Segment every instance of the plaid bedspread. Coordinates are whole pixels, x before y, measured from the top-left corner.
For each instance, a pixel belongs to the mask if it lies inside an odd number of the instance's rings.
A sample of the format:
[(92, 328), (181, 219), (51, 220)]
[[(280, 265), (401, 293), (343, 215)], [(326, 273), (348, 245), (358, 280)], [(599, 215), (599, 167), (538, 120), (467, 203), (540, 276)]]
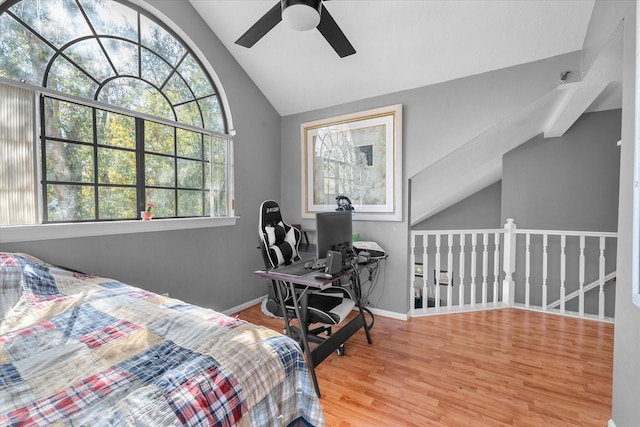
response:
[(152, 293), (114, 280), (75, 273), (52, 266), (27, 255), (0, 253), (0, 425), (159, 426), (325, 426), (324, 416), (298, 345), (292, 340), (273, 331), (206, 309)]

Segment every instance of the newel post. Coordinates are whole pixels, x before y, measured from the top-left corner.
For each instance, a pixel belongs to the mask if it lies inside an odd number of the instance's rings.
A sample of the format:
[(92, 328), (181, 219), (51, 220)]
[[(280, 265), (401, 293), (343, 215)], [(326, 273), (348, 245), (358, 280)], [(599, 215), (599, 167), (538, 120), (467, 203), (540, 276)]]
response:
[(514, 275), (516, 262), (516, 224), (514, 223), (514, 219), (508, 217), (507, 222), (504, 226), (505, 232), (504, 231), (503, 260), (503, 266), (505, 277), (503, 281), (502, 300), (503, 304), (510, 306), (513, 306), (515, 302), (515, 283), (513, 275)]

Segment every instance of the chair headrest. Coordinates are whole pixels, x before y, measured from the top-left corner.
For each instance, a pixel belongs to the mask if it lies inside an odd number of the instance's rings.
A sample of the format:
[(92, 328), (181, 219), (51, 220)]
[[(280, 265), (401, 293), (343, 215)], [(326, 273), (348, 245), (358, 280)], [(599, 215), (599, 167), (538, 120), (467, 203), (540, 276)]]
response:
[(262, 203), (260, 210), (259, 232), (265, 258), (265, 262), (268, 261), (271, 267), (287, 264), (299, 259), (298, 246), (301, 235), (300, 231), (285, 223), (282, 219), (279, 206), (276, 201), (268, 200)]
[(272, 200), (267, 200), (262, 203), (260, 210), (261, 214), (260, 225), (260, 230), (263, 231), (265, 226), (273, 225), (277, 224), (282, 221), (282, 217), (278, 203)]

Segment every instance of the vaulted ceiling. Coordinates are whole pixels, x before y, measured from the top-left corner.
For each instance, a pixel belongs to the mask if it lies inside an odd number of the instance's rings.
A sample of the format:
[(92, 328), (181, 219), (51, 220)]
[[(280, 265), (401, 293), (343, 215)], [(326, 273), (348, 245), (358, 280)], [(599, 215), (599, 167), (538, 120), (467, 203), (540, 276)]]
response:
[(590, 0), (380, 0), (373, 1), (353, 0), (325, 1), (324, 5), (341, 28), (356, 50), (356, 54), (341, 59), (317, 30), (302, 32), (290, 29), (282, 22), (277, 25), (251, 48), (245, 48), (234, 43), (248, 28), (276, 4), (278, 0), (189, 0), (231, 53), (282, 116), (326, 107), (397, 91), (429, 85), (550, 57), (582, 49), (594, 2)]
[[(340, 58), (318, 31), (296, 32), (281, 22), (249, 49), (234, 43), (251, 26), (276, 4), (277, 0), (189, 0), (247, 73), (282, 116), (323, 108), (394, 92), (436, 84), (583, 50), (585, 39), (594, 7), (594, 0), (382, 0), (373, 1), (343, 0), (325, 1), (324, 5), (357, 51), (354, 55)], [(500, 179), (502, 175), (502, 155), (542, 132), (547, 137), (561, 136), (583, 112), (621, 108), (621, 32), (619, 28), (613, 35), (604, 33), (596, 38), (608, 41), (589, 66), (574, 73), (565, 81), (558, 72), (558, 86), (547, 92), (542, 92), (539, 99), (486, 129), (444, 156), (406, 175), (411, 182), (411, 202), (410, 223), (414, 225)]]

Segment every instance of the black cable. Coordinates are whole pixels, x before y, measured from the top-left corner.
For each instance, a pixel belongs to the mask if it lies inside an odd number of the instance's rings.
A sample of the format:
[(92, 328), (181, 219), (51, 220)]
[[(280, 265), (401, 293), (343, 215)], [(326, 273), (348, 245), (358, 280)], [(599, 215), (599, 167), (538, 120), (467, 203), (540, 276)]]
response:
[(373, 266), (368, 266), (367, 268), (369, 271), (369, 276), (368, 281), (371, 285), (366, 293), (363, 297), (368, 301), (370, 296), (378, 284), (379, 275), (380, 271), (380, 261), (378, 258)]
[[(374, 324), (375, 319), (373, 312), (365, 306), (366, 298), (363, 304), (362, 285), (360, 277), (361, 270), (358, 269), (356, 263), (352, 262), (351, 267), (353, 271), (353, 281), (358, 283), (353, 283), (354, 292), (360, 309), (364, 312), (368, 313), (371, 318), (371, 322), (367, 325), (366, 320), (364, 318), (365, 324), (364, 326), (367, 331), (371, 330)], [(369, 277), (371, 277), (371, 266), (366, 267), (369, 271)], [(378, 262), (376, 262), (375, 270), (377, 271)], [(372, 281), (369, 278), (368, 282)]]

